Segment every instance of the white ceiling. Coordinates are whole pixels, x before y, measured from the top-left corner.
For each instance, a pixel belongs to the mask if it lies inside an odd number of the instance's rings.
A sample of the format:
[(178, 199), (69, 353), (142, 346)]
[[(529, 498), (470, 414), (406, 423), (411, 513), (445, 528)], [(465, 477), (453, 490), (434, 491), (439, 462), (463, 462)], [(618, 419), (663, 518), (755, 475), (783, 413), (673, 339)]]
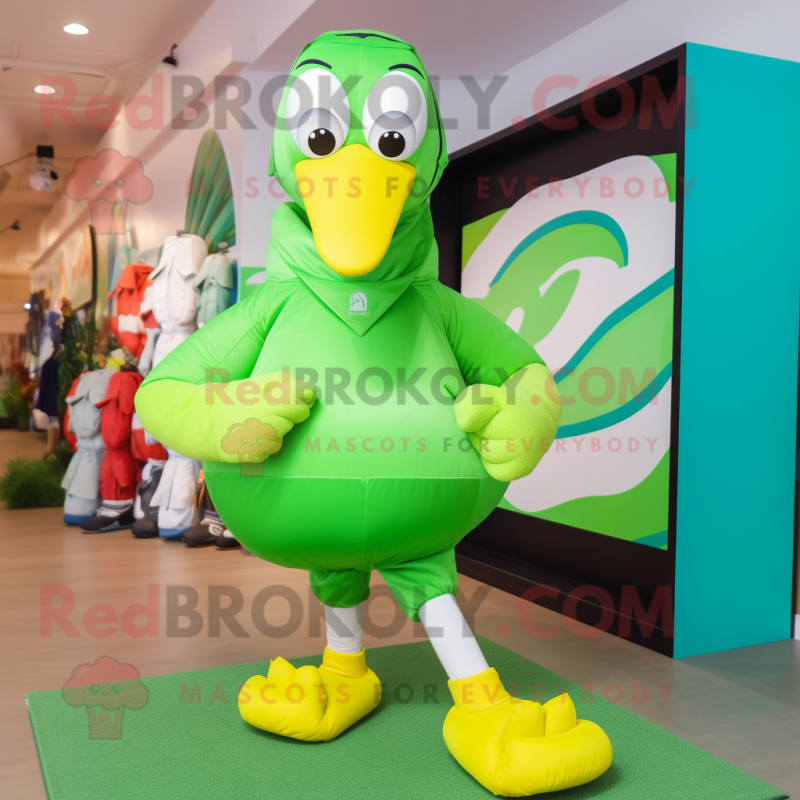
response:
[[(104, 132), (87, 126), (75, 131), (58, 122), (51, 131), (42, 128), (39, 98), (32, 89), (42, 82), (42, 75), (62, 75), (74, 80), (78, 96), (76, 106), (81, 107), (81, 98), (109, 93), (122, 103), (136, 92), (173, 44), (182, 40), (213, 0), (135, 0), (131, 2), (100, 0), (11, 0), (3, 3), (0, 31), (0, 165), (34, 151), (37, 144), (53, 144), (56, 153), (55, 168), (60, 178), (52, 192), (34, 192), (26, 181), (36, 161), (32, 156), (5, 167), (12, 176), (0, 196), (0, 230), (20, 218), (23, 230), (0, 233), (0, 274), (20, 273), (37, 258), (37, 228), (59, 197), (65, 178), (77, 158), (92, 151)], [(82, 36), (66, 34), (62, 27), (75, 21), (89, 27), (89, 33)], [(56, 65), (60, 68), (19, 66), (8, 60)]]
[[(107, 93), (123, 100), (139, 88), (158, 62), (167, 54), (172, 43), (180, 41), (204, 13), (212, 0), (135, 0), (128, 2), (101, 0), (19, 0), (4, 3), (0, 33), (0, 59), (14, 59), (70, 65), (78, 72), (70, 73), (56, 69), (55, 74), (68, 74), (76, 83), (79, 96)], [(56, 143), (47, 140), (53, 133), (41, 130), (37, 97), (32, 91), (44, 74), (54, 74), (50, 70), (15, 67), (7, 70), (8, 62), (4, 60), (0, 79), (0, 133), (0, 164), (22, 153), (7, 151), (10, 140), (22, 138), (29, 145), (32, 135), (37, 143)], [(99, 132), (92, 129), (76, 132), (58, 129), (59, 151), (63, 154), (79, 155), (86, 153), (86, 145), (96, 142)], [(71, 22), (79, 22), (89, 27), (89, 33), (82, 36), (68, 35), (61, 28)], [(94, 70), (109, 73), (111, 79), (79, 73)]]
[(253, 67), (276, 71), (288, 71), (303, 46), (325, 31), (353, 29), (383, 31), (403, 39), (414, 46), (430, 74), (447, 79), (469, 74), (481, 81), (500, 74), (622, 4), (626, 0), (397, 0), (393, 2), (370, 0), (317, 0), (300, 15), (260, 57)]

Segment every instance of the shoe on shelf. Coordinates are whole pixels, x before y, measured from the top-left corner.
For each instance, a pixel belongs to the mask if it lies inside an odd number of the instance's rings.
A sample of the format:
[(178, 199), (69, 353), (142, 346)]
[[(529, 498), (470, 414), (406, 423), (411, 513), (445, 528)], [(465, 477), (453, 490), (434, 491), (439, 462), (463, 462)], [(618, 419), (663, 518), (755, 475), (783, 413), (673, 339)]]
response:
[(150, 517), (146, 516), (141, 519), (136, 520), (133, 524), (131, 530), (134, 537), (141, 539), (159, 538), (159, 531), (157, 522)]
[(127, 508), (121, 511), (118, 509), (101, 506), (96, 516), (83, 522), (80, 527), (83, 533), (94, 533), (107, 532), (131, 527), (134, 522), (133, 504)]
[(218, 538), (216, 542), (216, 548), (221, 550), (238, 549), (242, 547), (241, 543), (226, 529)]
[(189, 547), (202, 547), (217, 544), (218, 540), (222, 535), (225, 530), (224, 526), (220, 521), (205, 518), (202, 522), (186, 531), (183, 535), (183, 542)]

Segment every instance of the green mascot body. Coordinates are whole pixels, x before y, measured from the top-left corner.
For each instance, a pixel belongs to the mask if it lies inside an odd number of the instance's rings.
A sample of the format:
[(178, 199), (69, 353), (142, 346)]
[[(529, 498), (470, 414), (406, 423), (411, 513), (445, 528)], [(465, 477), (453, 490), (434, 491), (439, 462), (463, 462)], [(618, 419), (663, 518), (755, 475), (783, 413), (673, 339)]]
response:
[[(509, 482), (531, 472), (555, 436), (561, 407), (549, 372), (533, 348), (500, 320), (437, 281), (437, 253), (427, 199), (447, 162), (441, 118), (425, 69), (411, 46), (382, 33), (330, 32), (309, 45), (297, 59), (279, 107), (270, 168), (292, 199), (274, 213), (265, 285), (195, 333), (152, 371), (135, 398), (143, 427), (170, 448), (202, 460), (214, 502), (230, 531), (255, 555), (280, 565), (308, 570), (316, 596), (331, 608), (351, 608), (368, 598), (370, 573), (378, 568), (406, 614), (416, 621), (425, 603), (458, 590), (453, 546), (497, 505)], [(452, 681), (456, 703), (444, 731), (453, 756), (480, 781), (497, 793), (525, 794), (584, 783), (610, 764), (610, 746), (598, 727), (571, 717), (572, 735), (600, 741), (600, 750), (542, 781), (541, 774), (497, 777), (493, 744), (476, 742)], [(303, 739), (330, 739), (374, 707), (373, 673), (347, 657), (328, 650), (316, 677), (327, 685), (347, 678), (364, 682), (362, 706), (357, 692), (348, 712), (330, 706), (310, 723), (296, 707), (239, 708), (247, 721), (274, 732)], [(274, 680), (293, 667), (276, 658), (267, 677)], [(499, 738), (508, 720), (494, 705), (487, 713), (496, 716)]]

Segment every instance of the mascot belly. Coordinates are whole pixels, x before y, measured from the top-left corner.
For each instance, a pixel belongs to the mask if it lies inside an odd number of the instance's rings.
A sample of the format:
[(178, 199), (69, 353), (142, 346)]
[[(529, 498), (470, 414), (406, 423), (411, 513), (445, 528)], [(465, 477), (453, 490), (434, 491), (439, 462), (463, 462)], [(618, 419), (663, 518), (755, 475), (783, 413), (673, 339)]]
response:
[(318, 387), (313, 413), (294, 437), (286, 437), (280, 451), (256, 467), (205, 461), (205, 474), (214, 502), (234, 535), (254, 554), (280, 565), (310, 569), (365, 569), (412, 560), (453, 546), (496, 506), (508, 484), (490, 478), (453, 412), (453, 402), (465, 386), (443, 328), (431, 314), (425, 299), (412, 284), (361, 339), (337, 317), (323, 308), (312, 292), (300, 284), (291, 296), (266, 341), (252, 375), (286, 371), (312, 380)]

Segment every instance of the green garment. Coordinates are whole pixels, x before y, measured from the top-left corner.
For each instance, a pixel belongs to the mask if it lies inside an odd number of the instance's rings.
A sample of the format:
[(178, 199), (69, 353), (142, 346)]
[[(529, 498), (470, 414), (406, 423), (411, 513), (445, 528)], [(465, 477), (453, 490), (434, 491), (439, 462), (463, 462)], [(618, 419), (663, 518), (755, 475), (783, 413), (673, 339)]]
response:
[[(320, 576), (336, 570), (355, 570), (354, 583), (363, 586), (363, 573), (373, 568), (387, 569), (450, 549), (496, 506), (508, 485), (489, 478), (467, 436), (457, 426), (452, 401), (467, 384), (484, 383), (498, 386), (521, 367), (542, 361), (525, 341), (486, 310), (437, 282), (432, 235), (428, 240), (431, 251), (394, 276), (407, 284), (398, 296), (386, 295), (380, 303), (392, 302), (361, 336), (328, 306), (336, 292), (316, 292), (324, 278), (287, 262), (281, 233), (287, 217), (300, 251), (308, 257), (308, 243), (297, 237), (298, 210), (289, 204), (276, 211), (271, 248), (266, 283), (251, 297), (222, 313), (186, 340), (151, 372), (137, 395), (136, 406), (144, 427), (166, 446), (202, 460), (213, 501), (230, 530), (253, 553), (277, 564), (307, 569)], [(226, 456), (219, 438), (208, 440), (214, 412), (233, 414), (229, 422), (246, 422), (251, 406), (208, 404), (206, 378), (233, 382), (283, 370), (318, 385), (317, 398), (308, 419), (287, 435), (280, 453), (259, 464), (220, 463)], [(421, 603), (413, 598), (413, 585), (398, 592), (401, 605), (414, 619)], [(329, 273), (345, 307), (352, 282)], [(441, 583), (421, 593), (452, 591), (449, 572)], [(425, 204), (418, 230), (431, 225)], [(227, 398), (236, 399), (236, 383), (224, 389)], [(372, 313), (371, 288), (367, 287), (369, 308)], [(337, 604), (336, 596), (320, 596)], [(317, 578), (315, 588), (327, 583)], [(378, 276), (370, 283), (381, 286)]]
[[(453, 547), (498, 504), (508, 484), (489, 477), (479, 455), (455, 420), (454, 400), (466, 386), (480, 383), (498, 387), (524, 366), (543, 363), (532, 347), (490, 312), (437, 282), (438, 260), (428, 203), (409, 197), (384, 256), (375, 269), (358, 277), (343, 277), (321, 259), (302, 200), (285, 204), (274, 213), (265, 286), (213, 319), (167, 356), (149, 375), (136, 396), (136, 408), (145, 429), (172, 450), (202, 460), (212, 499), (230, 531), (255, 555), (284, 566), (310, 570), (316, 595), (331, 606), (352, 606), (366, 598), (370, 570), (379, 569), (406, 613), (415, 620), (424, 601), (456, 589)], [(316, 385), (316, 403), (272, 406), (259, 395), (275, 373), (286, 373)], [(434, 186), (442, 161), (443, 133), (434, 100), (429, 101), (432, 128), (414, 155), (417, 177)], [(341, 64), (348, 54), (363, 61), (381, 54), (372, 38), (345, 44), (326, 33), (320, 53), (311, 46), (302, 55)], [(272, 163), (301, 160), (289, 135), (276, 130)], [(387, 64), (421, 65), (410, 47), (393, 40)], [(274, 446), (256, 456), (252, 447), (271, 435)], [(426, 96), (434, 97), (425, 77)]]

